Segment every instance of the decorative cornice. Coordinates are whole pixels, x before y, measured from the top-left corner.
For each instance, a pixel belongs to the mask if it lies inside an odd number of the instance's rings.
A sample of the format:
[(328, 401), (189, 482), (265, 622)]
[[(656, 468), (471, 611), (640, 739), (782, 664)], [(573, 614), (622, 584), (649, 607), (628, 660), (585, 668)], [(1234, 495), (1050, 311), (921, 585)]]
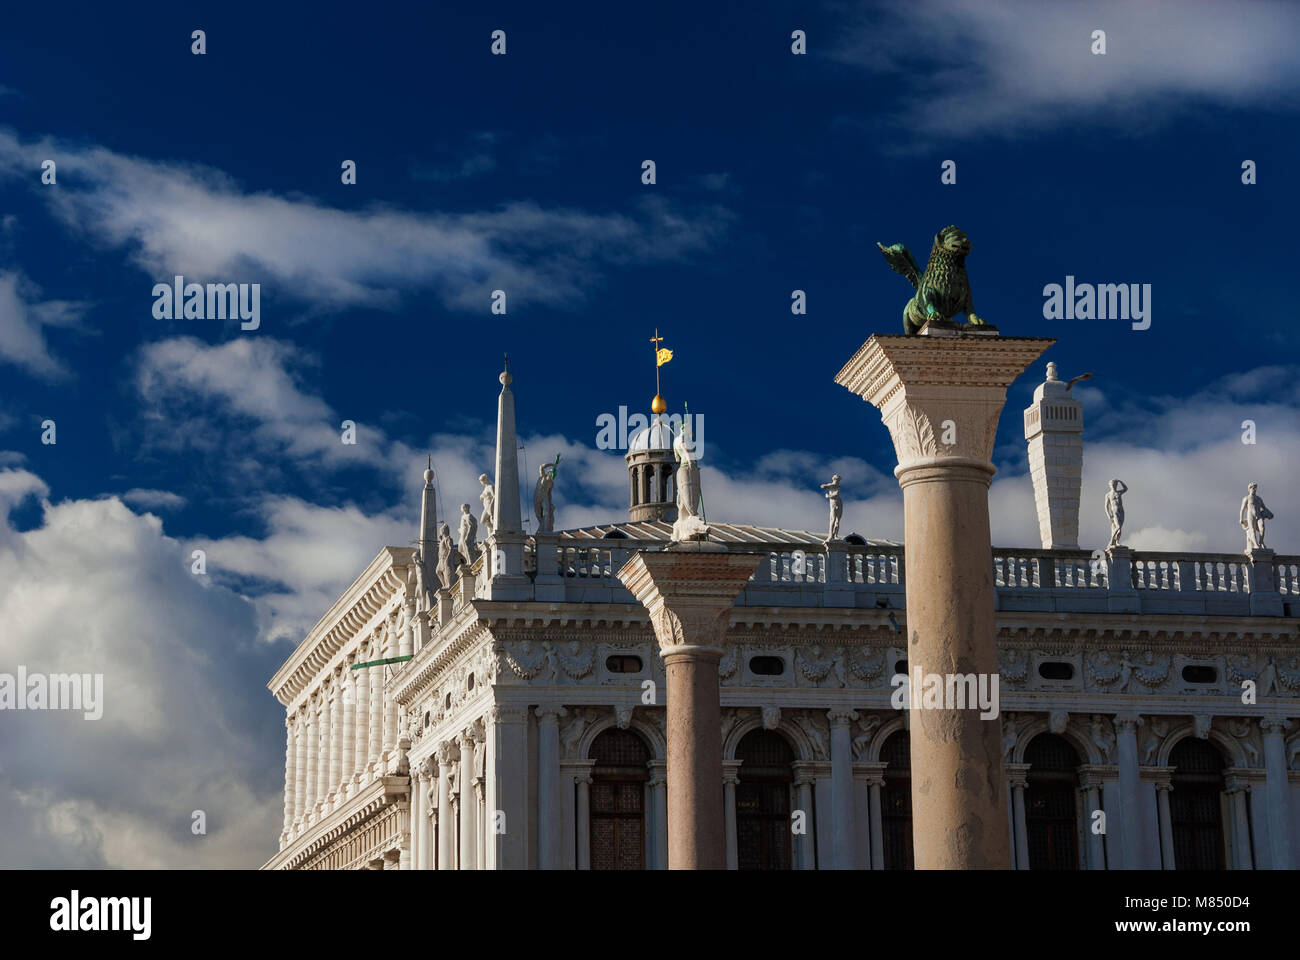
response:
[(407, 547), (384, 547), (352, 585), (344, 592), (312, 629), (268, 683), (268, 688), (284, 706), (288, 707), (339, 654), (343, 647), (390, 604), (405, 587), (406, 574), (414, 548)]

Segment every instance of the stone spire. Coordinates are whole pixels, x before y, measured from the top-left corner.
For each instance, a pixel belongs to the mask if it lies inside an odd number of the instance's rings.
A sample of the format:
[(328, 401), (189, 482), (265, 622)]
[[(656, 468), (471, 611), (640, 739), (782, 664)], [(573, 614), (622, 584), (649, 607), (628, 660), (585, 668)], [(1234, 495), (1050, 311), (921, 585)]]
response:
[(1073, 381), (1068, 384), (1058, 378), (1056, 363), (1048, 362), (1047, 379), (1036, 388), (1032, 405), (1024, 410), (1024, 431), (1028, 446), (1028, 456), (1043, 549), (1077, 549), (1081, 485), (1083, 416), (1081, 403), (1070, 392)]
[(488, 576), (483, 597), (492, 600), (533, 600), (533, 584), (524, 570), (525, 538), (522, 526), (518, 472), (518, 444), (515, 423), (514, 397), (509, 387), (513, 379), (507, 368), (498, 376), (503, 388), (499, 396), (495, 480), (495, 497), (493, 507), (494, 531), (486, 545), (487, 549), (484, 561), (488, 566)]
[(503, 387), (499, 396), (495, 474), (494, 531), (499, 534), (523, 534), (522, 526), (518, 474), (518, 446), (515, 422), (514, 398), (510, 388), (513, 378), (506, 368), (498, 377)]
[(437, 528), (436, 495), (434, 485), (435, 475), (431, 465), (431, 455), (429, 455), (428, 465), (424, 475), (425, 482), (421, 498), (421, 513), (418, 544), (425, 566), (426, 576), (432, 571), (431, 556), (436, 555), (437, 543)]

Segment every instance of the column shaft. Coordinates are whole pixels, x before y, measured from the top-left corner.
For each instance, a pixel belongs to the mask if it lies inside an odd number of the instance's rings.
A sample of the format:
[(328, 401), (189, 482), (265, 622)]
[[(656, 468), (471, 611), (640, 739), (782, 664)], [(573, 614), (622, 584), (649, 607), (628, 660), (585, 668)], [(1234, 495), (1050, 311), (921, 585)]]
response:
[(831, 725), (832, 799), (833, 827), (832, 836), (835, 869), (853, 869), (856, 846), (854, 808), (854, 795), (853, 762), (850, 724), (859, 717), (854, 711), (834, 710), (828, 712)]
[[(977, 679), (997, 677), (999, 670), (994, 633), (994, 602), (987, 495), (991, 469), (953, 465), (912, 467), (899, 475), (904, 492), (907, 598), (908, 663), (913, 675), (972, 675)], [(914, 853), (916, 869), (1005, 869), (1010, 842), (1007, 833), (1000, 722), (983, 718), (978, 707), (927, 706), (915, 691), (909, 704)]]
[(1265, 720), (1260, 723), (1263, 734), (1264, 753), (1266, 773), (1266, 789), (1270, 849), (1273, 870), (1286, 870), (1292, 867), (1289, 806), (1289, 788), (1284, 737), (1285, 723), (1280, 720)]
[(296, 766), (296, 745), (294, 724), (292, 718), (287, 718), (286, 723), (285, 776), (283, 813), (283, 833), (287, 836), (292, 826), (294, 814), (297, 777)]
[(468, 736), (462, 736), (460, 741), (461, 773), (458, 779), (460, 794), (460, 870), (476, 870), (477, 842), (476, 828), (477, 812), (477, 803), (472, 785), (474, 777), (474, 740)]
[(561, 808), (560, 797), (560, 785), (558, 719), (564, 712), (562, 708), (540, 706), (537, 710), (538, 728), (538, 864), (540, 869), (559, 869), (559, 839), (562, 833), (560, 815)]
[[(1113, 721), (1116, 735), (1121, 797), (1121, 816), (1123, 824), (1123, 868), (1128, 869), (1139, 869), (1142, 865), (1144, 835), (1139, 794), (1141, 780), (1138, 759), (1136, 730), (1141, 721), (1139, 717), (1131, 715), (1117, 715)], [(1115, 819), (1109, 818), (1108, 827)]]

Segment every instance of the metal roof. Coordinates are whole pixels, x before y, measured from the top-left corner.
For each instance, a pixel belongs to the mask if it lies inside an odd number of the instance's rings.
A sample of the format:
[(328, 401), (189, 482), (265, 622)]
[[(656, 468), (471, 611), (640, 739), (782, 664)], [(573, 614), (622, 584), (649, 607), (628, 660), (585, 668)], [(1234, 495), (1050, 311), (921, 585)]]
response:
[[(822, 545), (826, 539), (822, 533), (738, 524), (709, 522), (710, 539), (722, 543), (763, 544)], [(672, 524), (665, 521), (644, 521), (612, 524), (558, 531), (556, 535), (562, 540), (594, 540), (623, 539), (617, 536), (610, 537), (610, 533), (621, 534), (629, 540), (667, 543), (672, 540)], [(902, 542), (883, 539), (864, 538), (868, 546), (900, 547)]]

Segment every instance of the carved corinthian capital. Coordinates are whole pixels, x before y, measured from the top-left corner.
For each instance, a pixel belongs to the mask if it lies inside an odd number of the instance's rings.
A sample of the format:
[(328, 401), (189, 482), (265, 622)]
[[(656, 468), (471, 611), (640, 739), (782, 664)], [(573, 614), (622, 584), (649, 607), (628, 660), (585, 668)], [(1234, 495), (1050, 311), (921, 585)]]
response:
[(721, 656), (732, 608), (736, 597), (753, 574), (761, 558), (758, 554), (729, 552), (719, 544), (703, 544), (701, 548), (637, 553), (618, 573), (621, 580), (646, 608), (662, 654), (689, 648), (712, 650)]
[(900, 471), (913, 467), (934, 466), (936, 461), (961, 460), (987, 464), (991, 461), (997, 425), (1009, 385), (1054, 341), (1046, 338), (891, 336), (876, 335), (870, 338), (837, 376), (835, 380), (877, 407), (894, 443)]

